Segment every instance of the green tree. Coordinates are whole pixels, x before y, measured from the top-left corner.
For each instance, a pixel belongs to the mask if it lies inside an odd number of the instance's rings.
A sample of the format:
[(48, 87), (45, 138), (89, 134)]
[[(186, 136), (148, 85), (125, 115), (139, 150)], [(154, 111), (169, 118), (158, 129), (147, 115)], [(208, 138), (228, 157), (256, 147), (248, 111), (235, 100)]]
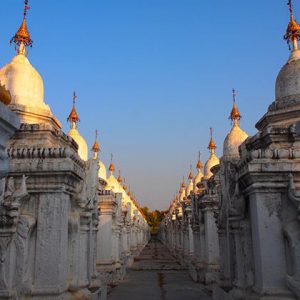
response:
[(156, 234), (160, 226), (160, 224), (164, 217), (166, 213), (166, 211), (160, 211), (158, 210), (152, 211), (147, 207), (143, 207), (142, 210), (145, 216), (146, 220), (148, 224), (151, 228), (151, 233)]

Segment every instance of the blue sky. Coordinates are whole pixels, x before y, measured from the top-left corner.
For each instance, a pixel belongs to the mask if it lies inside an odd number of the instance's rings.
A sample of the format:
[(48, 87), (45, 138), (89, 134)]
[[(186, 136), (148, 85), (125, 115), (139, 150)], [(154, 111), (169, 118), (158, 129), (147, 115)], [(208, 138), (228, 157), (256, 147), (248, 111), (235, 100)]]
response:
[[(283, 37), (289, 17), (285, 0), (256, 0), (248, 1), (226, 0), (91, 0), (87, 1), (55, 0), (30, 0), (28, 24), (34, 43), (28, 57), (44, 79), (45, 97), (53, 112), (62, 123), (64, 131), (68, 131), (66, 120), (71, 108), (73, 89), (78, 93), (77, 110), (81, 120), (78, 128), (91, 147), (96, 127), (99, 131), (102, 160), (108, 165), (111, 151), (114, 155), (116, 168), (122, 171), (139, 202), (152, 208), (166, 209), (176, 190), (183, 175), (187, 176), (190, 164), (196, 165), (198, 151), (201, 149), (203, 164), (208, 156), (209, 127), (213, 126), (218, 155), (221, 156), (223, 141), (231, 126), (228, 116), (232, 105), (231, 91), (233, 87), (237, 90), (237, 103), (243, 118), (240, 126), (251, 135), (256, 132), (254, 125), (266, 111), (269, 104), (273, 101), (275, 79), (281, 67), (287, 60), (289, 51)], [(22, 19), (23, 0), (2, 0), (0, 15), (0, 64), (5, 65), (14, 56), (14, 49), (8, 42), (18, 28)], [(299, 0), (295, 0), (296, 16), (300, 17)]]

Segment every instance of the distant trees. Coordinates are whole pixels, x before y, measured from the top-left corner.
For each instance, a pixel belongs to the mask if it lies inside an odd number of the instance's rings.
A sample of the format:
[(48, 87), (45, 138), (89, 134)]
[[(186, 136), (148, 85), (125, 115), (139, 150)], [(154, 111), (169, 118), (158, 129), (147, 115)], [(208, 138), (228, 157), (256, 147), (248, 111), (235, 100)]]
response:
[(145, 216), (146, 220), (148, 224), (151, 228), (151, 232), (152, 234), (156, 234), (159, 228), (160, 224), (164, 217), (167, 212), (168, 211), (161, 211), (157, 210), (151, 211), (148, 207), (145, 207), (141, 208)]

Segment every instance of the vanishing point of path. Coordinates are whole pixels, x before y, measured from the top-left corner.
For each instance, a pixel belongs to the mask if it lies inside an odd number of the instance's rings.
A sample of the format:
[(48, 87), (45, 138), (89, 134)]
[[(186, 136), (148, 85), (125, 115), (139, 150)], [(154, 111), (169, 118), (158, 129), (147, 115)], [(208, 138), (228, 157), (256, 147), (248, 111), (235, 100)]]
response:
[(193, 282), (189, 277), (187, 270), (182, 267), (175, 259), (164, 245), (159, 241), (153, 238), (138, 257), (136, 258), (134, 263), (128, 271), (125, 280), (121, 282), (118, 286), (112, 289), (108, 296), (108, 300), (194, 300), (211, 300), (201, 284)]

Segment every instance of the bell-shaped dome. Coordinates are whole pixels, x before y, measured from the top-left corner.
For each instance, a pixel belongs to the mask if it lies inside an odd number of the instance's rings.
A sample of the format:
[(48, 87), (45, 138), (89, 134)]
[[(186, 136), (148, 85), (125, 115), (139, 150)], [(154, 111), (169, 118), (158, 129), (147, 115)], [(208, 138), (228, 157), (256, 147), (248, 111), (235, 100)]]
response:
[(71, 125), (71, 129), (68, 133), (68, 135), (74, 139), (78, 146), (78, 154), (82, 160), (87, 161), (88, 159), (88, 146), (85, 140), (80, 134), (77, 128), (77, 125), (79, 121), (79, 118), (76, 109), (75, 104), (77, 97), (76, 93), (74, 91), (73, 96), (73, 104), (71, 112), (68, 117), (67, 120)]
[(186, 195), (189, 196), (194, 189), (194, 185), (193, 180), (190, 180), (186, 190)]
[(188, 185), (186, 189), (186, 196), (189, 196), (194, 189), (194, 185), (193, 178), (194, 180), (193, 176), (192, 169), (191, 169), (188, 176), (189, 181)]
[(113, 163), (113, 155), (111, 155), (111, 160), (109, 168), (110, 175), (109, 176), (107, 179), (107, 184), (106, 188), (107, 190), (111, 190), (115, 193), (122, 193), (124, 197), (125, 193), (127, 197), (127, 194), (123, 188), (120, 181), (114, 176), (115, 167)]
[(239, 146), (247, 139), (248, 135), (241, 129), (239, 125), (239, 121), (241, 118), (241, 116), (236, 104), (236, 94), (234, 88), (233, 90), (233, 107), (230, 114), (230, 119), (232, 120), (233, 124), (232, 128), (228, 135), (226, 137), (223, 144), (223, 159), (227, 159), (226, 160), (230, 159), (239, 158)]
[(127, 195), (127, 193), (120, 183), (114, 175), (112, 171), (110, 171), (110, 174), (106, 181), (107, 182), (107, 186), (104, 188), (107, 190), (111, 190), (115, 193), (121, 193), (122, 195), (122, 200), (121, 200), (123, 204), (127, 204), (130, 203), (131, 211), (131, 215), (133, 211), (133, 203), (131, 198), (132, 196), (130, 190)]
[(180, 202), (181, 201), (183, 201), (186, 196), (186, 186), (185, 181), (183, 176), (183, 180), (180, 186), (179, 195)]
[(112, 190), (114, 192), (119, 192), (119, 184), (117, 180), (112, 173), (111, 173), (107, 179), (107, 184), (106, 189), (108, 190)]
[(257, 122), (256, 127), (258, 130), (262, 130), (270, 124), (274, 124), (287, 127), (299, 121), (300, 101), (300, 52), (298, 42), (300, 39), (300, 26), (294, 17), (291, 1), (289, 1), (290, 19), (284, 38), (287, 42), (292, 51), (287, 63), (282, 67), (276, 79), (275, 92), (275, 101), (270, 105), (266, 114)]
[(21, 105), (38, 109), (46, 110), (50, 111), (49, 106), (45, 104), (44, 99), (44, 90), (43, 79), (37, 71), (31, 64), (25, 54), (20, 53), (13, 58), (12, 61), (0, 69), (0, 81), (2, 85), (5, 85), (5, 88), (10, 91), (11, 97), (12, 97), (11, 102), (12, 105)]
[(213, 174), (211, 171), (211, 168), (219, 164), (220, 163), (219, 159), (214, 152), (212, 152), (209, 158), (206, 162), (204, 168), (204, 175), (205, 179), (209, 179)]
[(223, 158), (229, 159), (232, 158), (239, 158), (239, 151), (238, 149), (241, 144), (246, 140), (248, 136), (246, 132), (245, 132), (239, 127), (238, 123), (234, 123), (234, 124), (231, 130), (224, 140), (223, 149)]
[(219, 160), (215, 153), (216, 145), (216, 144), (213, 139), (213, 130), (211, 126), (210, 131), (210, 141), (208, 147), (209, 150), (211, 154), (209, 158), (206, 162), (204, 168), (204, 175), (205, 179), (209, 179), (213, 174), (211, 171), (211, 168), (219, 164)]
[(293, 100), (298, 100), (300, 103), (300, 49), (293, 51), (293, 52), (290, 58), (286, 64), (282, 68), (277, 77), (276, 82), (275, 95), (276, 93), (276, 100), (290, 100), (287, 98), (291, 97), (296, 98)]
[(200, 183), (203, 177), (202, 169), (203, 167), (201, 160), (201, 154), (199, 150), (199, 157), (196, 167), (198, 171), (198, 172), (194, 179), (194, 190), (197, 191), (198, 187), (197, 189), (197, 184)]
[(196, 189), (197, 184), (200, 183), (203, 177), (203, 173), (202, 173), (201, 169), (199, 169), (197, 174), (194, 180), (194, 185), (195, 189)]
[(89, 160), (88, 159), (88, 146), (85, 140), (80, 134), (77, 129), (74, 125), (68, 133), (69, 136), (72, 137), (77, 144), (78, 146), (78, 154), (81, 159), (85, 161)]
[(276, 87), (275, 91), (276, 95), (276, 100), (290, 100), (289, 98), (294, 98), (291, 100), (300, 102), (300, 52), (298, 42), (300, 38), (300, 26), (294, 17), (292, 3), (293, 2), (289, 1), (290, 20), (288, 24), (286, 32), (284, 38), (290, 44), (292, 44), (292, 52), (287, 64), (285, 64), (279, 73), (276, 82)]
[(99, 161), (98, 165), (99, 163), (98, 177), (104, 180), (108, 179), (107, 178), (107, 171), (105, 166), (103, 162), (99, 160)]

